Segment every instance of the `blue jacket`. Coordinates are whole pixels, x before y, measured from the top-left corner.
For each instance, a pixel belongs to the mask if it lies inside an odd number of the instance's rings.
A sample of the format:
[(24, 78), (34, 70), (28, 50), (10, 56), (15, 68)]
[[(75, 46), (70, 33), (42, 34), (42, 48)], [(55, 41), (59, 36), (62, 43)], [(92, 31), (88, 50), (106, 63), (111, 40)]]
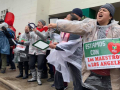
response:
[[(3, 54), (7, 54), (7, 56), (10, 52), (10, 45), (8, 39), (3, 32), (3, 31), (0, 30), (0, 53)], [(11, 31), (8, 27), (7, 31), (10, 33), (10, 34), (12, 38), (12, 35), (10, 31)]]

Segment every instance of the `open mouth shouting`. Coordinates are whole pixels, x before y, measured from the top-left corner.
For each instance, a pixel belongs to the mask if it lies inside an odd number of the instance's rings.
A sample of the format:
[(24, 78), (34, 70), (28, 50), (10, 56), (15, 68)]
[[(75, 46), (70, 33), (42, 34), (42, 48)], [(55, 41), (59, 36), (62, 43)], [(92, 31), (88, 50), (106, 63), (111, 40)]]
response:
[(99, 18), (102, 18), (104, 16), (101, 14), (99, 14)]

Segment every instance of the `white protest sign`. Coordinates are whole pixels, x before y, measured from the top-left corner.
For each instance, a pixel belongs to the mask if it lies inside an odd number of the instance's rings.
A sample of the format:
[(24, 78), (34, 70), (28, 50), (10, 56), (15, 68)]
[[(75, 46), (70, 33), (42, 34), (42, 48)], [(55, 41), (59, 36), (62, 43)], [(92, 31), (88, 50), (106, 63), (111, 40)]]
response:
[(23, 51), (25, 51), (26, 47), (26, 46), (18, 44), (17, 43), (16, 49)]

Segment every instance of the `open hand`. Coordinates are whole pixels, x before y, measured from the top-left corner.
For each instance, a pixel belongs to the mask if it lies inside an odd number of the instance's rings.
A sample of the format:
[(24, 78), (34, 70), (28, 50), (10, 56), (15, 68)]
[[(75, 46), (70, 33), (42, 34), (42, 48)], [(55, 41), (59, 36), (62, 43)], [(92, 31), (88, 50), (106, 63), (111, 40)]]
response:
[(48, 28), (56, 28), (57, 26), (58, 25), (54, 23), (50, 23), (48, 26)]

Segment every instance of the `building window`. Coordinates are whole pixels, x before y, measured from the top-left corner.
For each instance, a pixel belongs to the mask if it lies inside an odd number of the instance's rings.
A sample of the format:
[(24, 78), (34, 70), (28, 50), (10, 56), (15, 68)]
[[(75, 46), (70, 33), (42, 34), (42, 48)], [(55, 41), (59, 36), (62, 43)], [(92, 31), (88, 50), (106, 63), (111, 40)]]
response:
[(8, 9), (1, 11), (0, 18), (0, 19), (4, 19), (7, 11), (9, 10)]

